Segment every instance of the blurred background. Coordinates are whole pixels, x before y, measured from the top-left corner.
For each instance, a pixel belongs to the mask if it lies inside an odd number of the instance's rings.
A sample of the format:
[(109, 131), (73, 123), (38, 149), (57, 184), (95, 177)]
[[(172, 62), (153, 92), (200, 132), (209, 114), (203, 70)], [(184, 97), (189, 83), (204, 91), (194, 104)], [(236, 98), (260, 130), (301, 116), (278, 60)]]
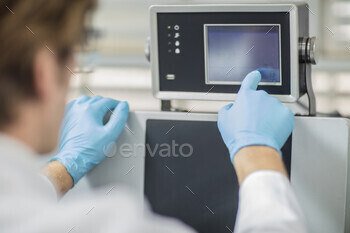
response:
[[(175, 1), (165, 0), (100, 0), (98, 9), (91, 19), (90, 23), (95, 31), (89, 43), (83, 51), (78, 54), (79, 72), (72, 78), (70, 95), (69, 99), (75, 98), (82, 94), (103, 96), (128, 101), (132, 110), (160, 110), (160, 101), (152, 97), (150, 66), (144, 55), (144, 50), (146, 39), (149, 35), (149, 17), (148, 8), (155, 4), (184, 4), (270, 2), (261, 0), (249, 1), (245, 0), (215, 1), (179, 0)], [(350, 0), (309, 0), (310, 10), (310, 36), (317, 36), (321, 51), (321, 56), (319, 64), (313, 67), (313, 83), (316, 94), (318, 112), (327, 113), (337, 111), (343, 115), (350, 117)], [(176, 101), (174, 106), (179, 106), (196, 111), (217, 111), (225, 102)], [(274, 1), (278, 2), (297, 2), (295, 1)]]

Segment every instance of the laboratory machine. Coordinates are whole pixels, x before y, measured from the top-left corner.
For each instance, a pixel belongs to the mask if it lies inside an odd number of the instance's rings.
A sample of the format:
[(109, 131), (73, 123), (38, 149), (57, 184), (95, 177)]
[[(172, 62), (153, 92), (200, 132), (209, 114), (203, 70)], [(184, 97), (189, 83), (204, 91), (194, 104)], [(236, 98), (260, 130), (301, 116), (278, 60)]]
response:
[(147, 55), (151, 62), (154, 97), (162, 101), (162, 112), (132, 112), (124, 132), (114, 145), (106, 160), (89, 173), (78, 186), (74, 192), (84, 189), (93, 189), (107, 185), (108, 187), (126, 186), (135, 191), (141, 204), (147, 201), (155, 213), (179, 219), (194, 228), (200, 233), (226, 233), (233, 232), (238, 205), (238, 192), (239, 188), (234, 168), (230, 162), (229, 155), (217, 128), (217, 113), (197, 113), (178, 111), (171, 106), (172, 100), (233, 101), (246, 74), (253, 70), (259, 70), (262, 75), (262, 81), (258, 88), (266, 91), (293, 109), (294, 105), (302, 106), (302, 111), (296, 110), (295, 129), (282, 150), (284, 162), (290, 176), (290, 181), (305, 214), (308, 230), (312, 233), (339, 233), (350, 232), (349, 128), (349, 119), (318, 117), (316, 113), (315, 100), (311, 82), (311, 65), (317, 63), (317, 48), (316, 38), (309, 36), (309, 9), (307, 4), (299, 3), (285, 4), (175, 5), (151, 6), (150, 11), (151, 33)]

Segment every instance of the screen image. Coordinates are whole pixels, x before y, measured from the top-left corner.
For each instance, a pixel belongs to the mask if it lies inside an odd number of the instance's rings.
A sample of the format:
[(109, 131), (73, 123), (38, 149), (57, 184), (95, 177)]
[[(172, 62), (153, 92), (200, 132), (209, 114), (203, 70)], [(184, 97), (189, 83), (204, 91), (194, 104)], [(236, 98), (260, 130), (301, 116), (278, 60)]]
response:
[(280, 42), (280, 25), (238, 25), (230, 24), (226, 25), (204, 24), (205, 42), (206, 78), (206, 84), (212, 84), (231, 85), (240, 84), (247, 74), (255, 70), (259, 70), (262, 75), (262, 79), (259, 85), (282, 85), (281, 79)]

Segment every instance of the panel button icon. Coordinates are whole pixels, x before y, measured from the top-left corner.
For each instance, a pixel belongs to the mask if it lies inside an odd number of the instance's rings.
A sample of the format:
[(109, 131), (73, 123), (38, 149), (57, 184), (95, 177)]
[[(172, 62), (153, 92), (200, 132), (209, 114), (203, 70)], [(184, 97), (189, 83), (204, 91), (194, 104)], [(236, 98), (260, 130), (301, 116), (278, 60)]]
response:
[(179, 48), (176, 48), (175, 51), (176, 54), (180, 54), (181, 52)]
[(178, 32), (174, 34), (174, 38), (179, 38), (180, 36), (180, 32), (179, 34)]
[(175, 74), (167, 74), (166, 77), (167, 80), (175, 80)]
[(180, 42), (179, 41), (175, 41), (175, 46), (180, 46)]
[(178, 31), (180, 28), (180, 26), (179, 25), (175, 25), (174, 28), (174, 30)]

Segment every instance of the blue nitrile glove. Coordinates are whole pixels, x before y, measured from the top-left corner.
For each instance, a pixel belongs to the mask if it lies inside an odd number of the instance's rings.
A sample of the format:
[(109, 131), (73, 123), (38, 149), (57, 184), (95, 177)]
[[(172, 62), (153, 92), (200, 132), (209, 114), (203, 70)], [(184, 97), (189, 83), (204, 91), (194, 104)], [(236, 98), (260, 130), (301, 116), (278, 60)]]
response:
[(222, 137), (230, 152), (231, 162), (237, 152), (244, 147), (254, 145), (262, 145), (271, 147), (275, 149), (281, 154), (280, 150), (290, 135), (294, 128), (294, 114), (278, 100), (270, 96), (264, 91), (257, 91), (257, 86), (261, 79), (261, 75), (259, 71), (254, 71), (247, 75), (243, 82), (239, 92), (236, 97), (235, 103), (224, 106), (219, 112), (218, 119), (218, 127)]
[[(59, 154), (49, 161), (58, 160), (63, 164), (73, 179), (75, 184), (91, 169), (105, 158), (107, 154), (106, 148), (112, 148), (108, 145), (115, 142), (122, 131), (128, 118), (129, 110), (129, 106), (127, 102), (121, 102), (108, 98), (103, 98), (99, 96), (91, 98), (87, 96), (82, 96), (75, 100), (69, 103), (67, 107), (61, 131)], [(114, 111), (109, 120), (104, 126), (103, 121), (104, 117), (108, 111)]]

